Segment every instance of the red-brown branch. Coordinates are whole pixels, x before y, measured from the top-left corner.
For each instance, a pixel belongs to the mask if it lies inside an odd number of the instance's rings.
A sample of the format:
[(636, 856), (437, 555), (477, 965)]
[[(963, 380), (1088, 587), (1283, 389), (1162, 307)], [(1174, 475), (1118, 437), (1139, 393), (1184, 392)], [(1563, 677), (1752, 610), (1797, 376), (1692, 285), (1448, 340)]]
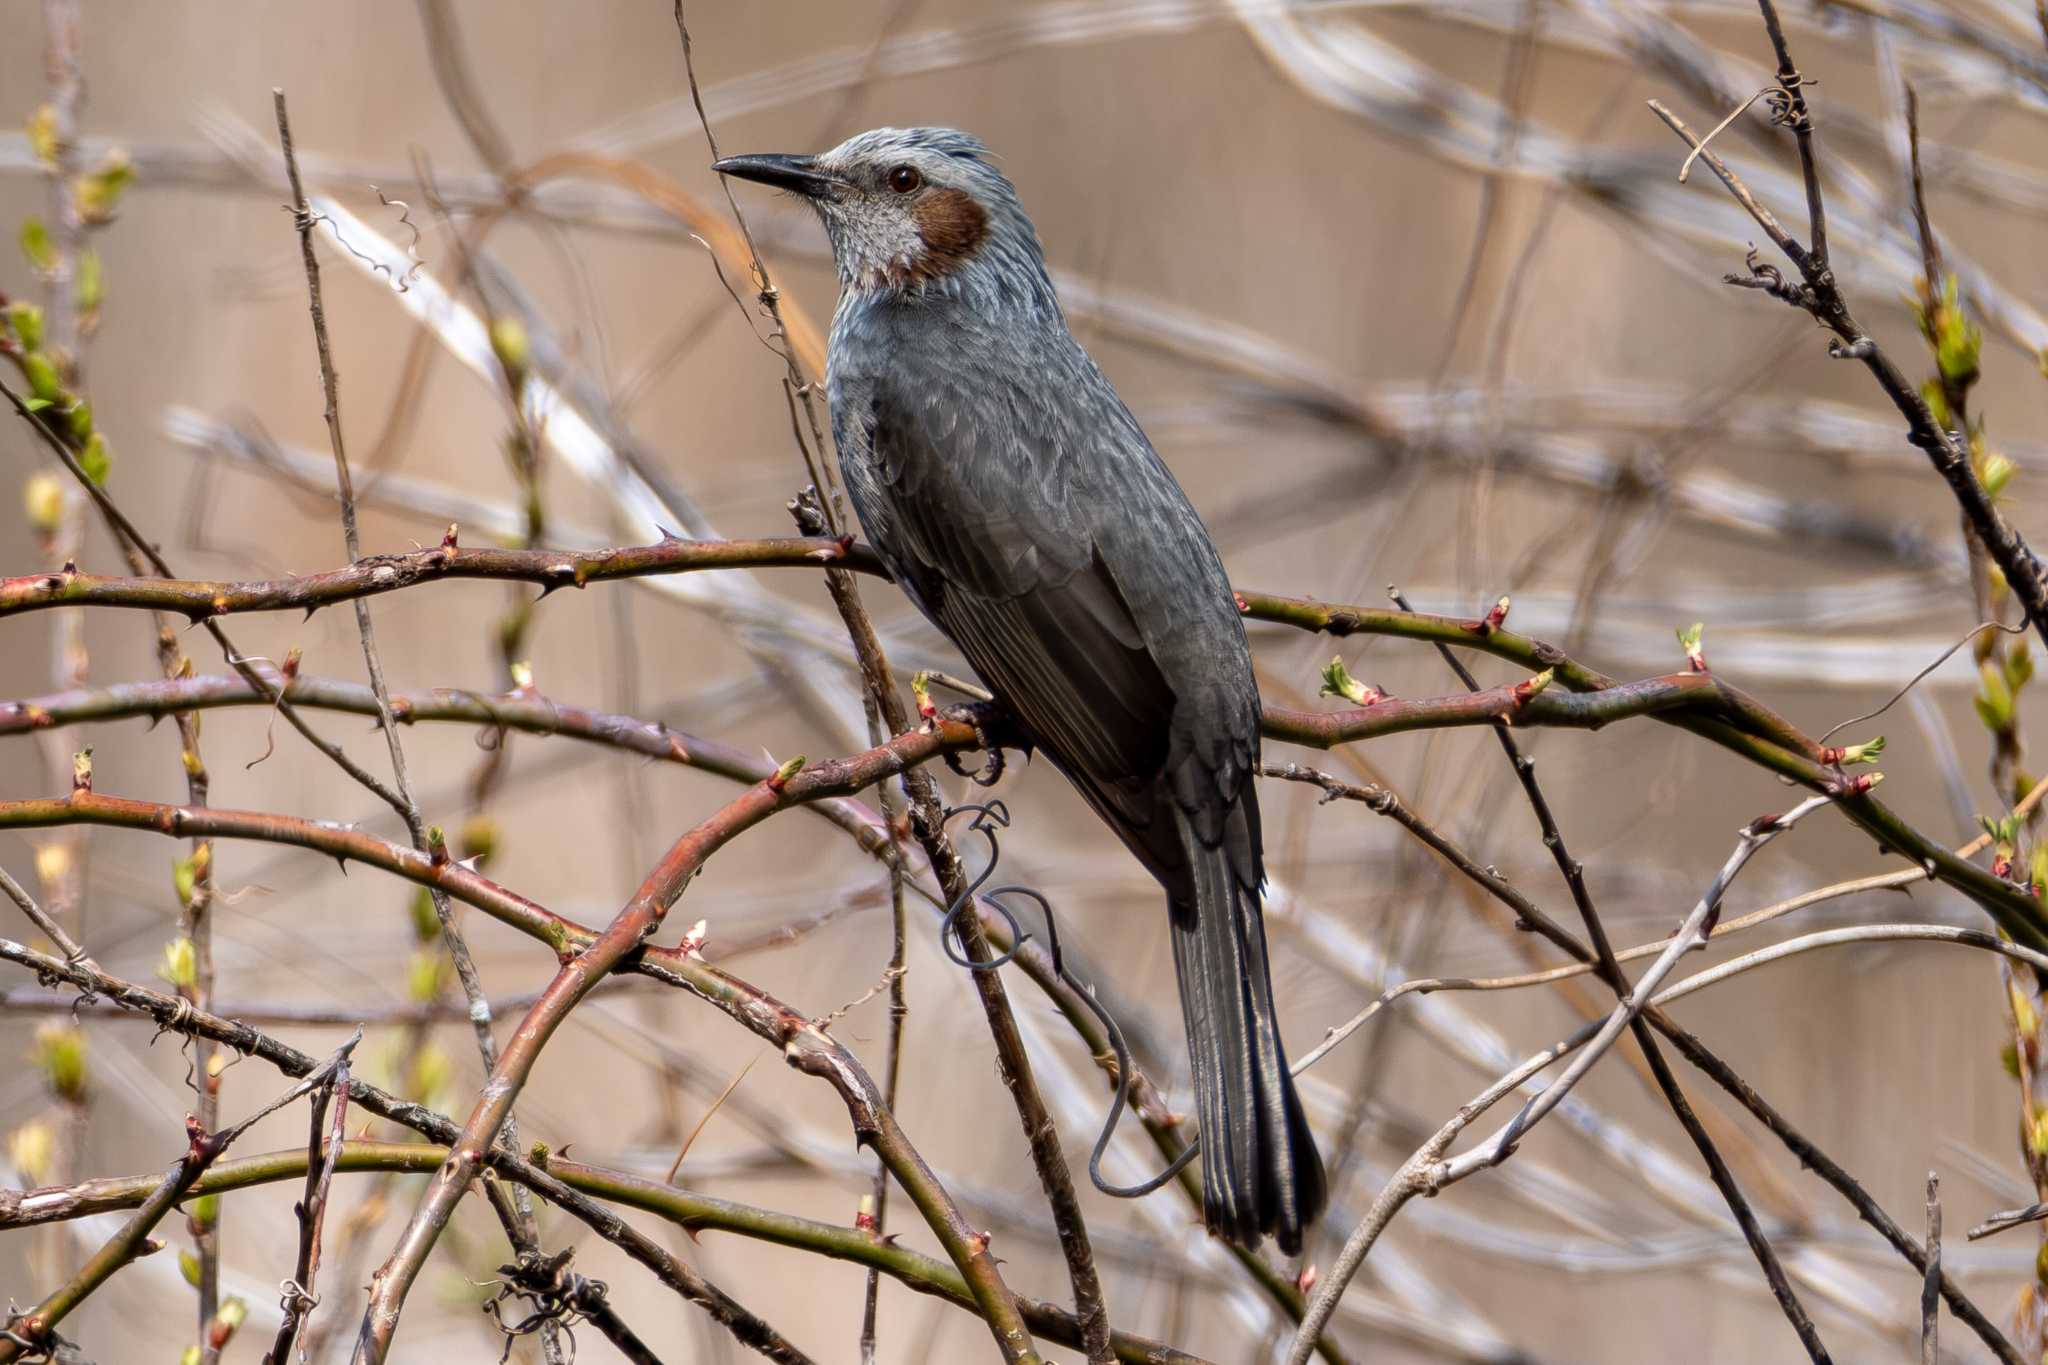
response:
[(409, 553), (371, 556), (336, 570), (268, 580), (197, 580), (93, 575), (70, 569), (0, 579), (0, 617), (70, 604), (175, 611), (196, 622), (242, 612), (315, 609), (438, 580), (483, 579), (530, 582), (549, 590), (611, 580), (716, 569), (837, 566), (877, 574), (885, 572), (866, 546), (827, 537), (699, 541), (670, 537), (650, 545), (582, 551), (469, 548), (451, 541)]

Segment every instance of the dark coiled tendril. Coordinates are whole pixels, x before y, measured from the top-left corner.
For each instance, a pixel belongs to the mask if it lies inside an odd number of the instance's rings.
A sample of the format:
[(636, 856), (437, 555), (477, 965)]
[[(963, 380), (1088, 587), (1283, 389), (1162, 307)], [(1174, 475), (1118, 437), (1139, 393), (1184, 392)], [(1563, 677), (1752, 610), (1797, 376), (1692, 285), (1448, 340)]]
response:
[[(1048, 953), (1054, 973), (1101, 1024), (1115, 1056), (1116, 1088), (1103, 1127), (1091, 1151), (1088, 1166), (1091, 1182), (1100, 1193), (1125, 1200), (1153, 1193), (1180, 1173), (1199, 1152), (1198, 1132), (1160, 1174), (1131, 1185), (1114, 1185), (1103, 1176), (1100, 1165), (1128, 1105), (1134, 1065), (1121, 1027), (1086, 985), (1068, 971), (1060, 950), (1054, 914), (1046, 896), (1032, 888), (1012, 883), (982, 890), (993, 877), (1002, 856), (996, 832), (1011, 827), (1008, 808), (1000, 799), (946, 808), (941, 819), (945, 823), (970, 812), (975, 816), (967, 832), (981, 834), (988, 846), (988, 859), (981, 871), (946, 909), (940, 926), (940, 946), (952, 962), (974, 972), (992, 971), (1016, 959), (1031, 938), (1004, 897), (1020, 896), (1035, 902), (1043, 919)], [(978, 962), (966, 956), (960, 933), (960, 916), (971, 911), (978, 898), (1004, 920), (1012, 945), (1002, 956)]]

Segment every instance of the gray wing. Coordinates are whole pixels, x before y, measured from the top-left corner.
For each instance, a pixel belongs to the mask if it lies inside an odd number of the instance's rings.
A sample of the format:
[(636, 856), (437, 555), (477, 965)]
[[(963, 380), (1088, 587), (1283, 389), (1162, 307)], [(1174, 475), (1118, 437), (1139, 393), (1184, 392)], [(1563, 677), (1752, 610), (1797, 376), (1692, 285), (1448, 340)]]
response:
[(974, 392), (906, 391), (886, 377), (867, 390), (853, 412), (834, 413), (849, 485), (864, 527), (900, 583), (1144, 862), (1178, 896), (1187, 871), (1179, 834), (1159, 803), (1170, 794), (1207, 845), (1229, 844), (1240, 881), (1254, 889), (1261, 881), (1256, 809), (1248, 786), (1258, 755), (1258, 701), (1242, 625), (1220, 562), (1198, 517), (1127, 411), (1082, 356), (1095, 384), (1074, 386), (1097, 396), (1093, 410), (1064, 403), (1056, 413), (1002, 382), (974, 384)]

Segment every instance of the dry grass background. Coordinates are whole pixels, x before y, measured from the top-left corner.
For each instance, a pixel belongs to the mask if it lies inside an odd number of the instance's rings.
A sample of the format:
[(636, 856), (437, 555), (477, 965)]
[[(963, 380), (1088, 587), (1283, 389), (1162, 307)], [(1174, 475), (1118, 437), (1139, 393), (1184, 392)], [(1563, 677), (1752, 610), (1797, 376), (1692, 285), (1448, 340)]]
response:
[[(1477, 0), (1445, 5), (857, 2), (694, 6), (697, 64), (723, 150), (811, 150), (878, 123), (962, 125), (996, 147), (1034, 214), (1083, 334), (1213, 524), (1238, 584), (1368, 604), (1399, 582), (1423, 609), (1471, 612), (1512, 591), (1515, 624), (1618, 676), (1676, 667), (1671, 628), (1704, 618), (1709, 659), (1813, 734), (1880, 702), (1973, 623), (1954, 507), (1860, 368), (1833, 363), (1805, 318), (1717, 282), (1752, 235), (1709, 176), (1672, 183), (1681, 150), (1642, 107), (1655, 95), (1702, 128), (1723, 114), (1655, 57), (1653, 37), (1747, 93), (1767, 80), (1770, 50), (1743, 4)], [(123, 497), (186, 574), (234, 577), (333, 567), (344, 555), (329, 501), (171, 432), (175, 410), (326, 458), (302, 280), (269, 125), (270, 88), (286, 87), (309, 177), (383, 234), (403, 231), (368, 186), (413, 202), (429, 277), (458, 288), (456, 261), (412, 182), (414, 154), (455, 189), (485, 173), (438, 86), (413, 4), (378, 0), (333, 7), (84, 0), (85, 135), (130, 151), (141, 175), (103, 234), (107, 311), (84, 368)], [(1347, 1299), (1338, 1335), (1371, 1360), (1788, 1361), (1799, 1353), (1670, 1113), (1627, 1066), (1608, 1064), (1508, 1167), (1407, 1209)], [(2046, 48), (2021, 0), (1939, 6), (1875, 1), (1786, 10), (1817, 104), (1844, 280), (1866, 321), (1916, 376), (1931, 366), (1901, 299), (1918, 267), (1902, 183), (1886, 147), (1885, 48), (1922, 91), (1934, 212), (1988, 335), (1975, 408), (2021, 467), (2006, 506), (2022, 530), (2043, 526), (2036, 444), (2048, 407), (2038, 365)], [(1941, 1171), (1951, 1231), (2028, 1200), (1997, 965), (1989, 956), (1918, 945), (1841, 948), (1742, 976), (1677, 1011), (1913, 1227), (1927, 1170)], [(801, 474), (774, 359), (695, 243), (587, 183), (544, 193), (489, 243), (592, 383), (721, 534), (782, 535)], [(658, 1176), (727, 1080), (756, 1064), (683, 1165), (696, 1187), (844, 1224), (869, 1180), (831, 1095), (699, 1003), (641, 990), (579, 1010), (519, 1105), (523, 1135)], [(1267, 785), (1277, 967), (1297, 1052), (1397, 976), (1515, 971), (1530, 947), (1481, 923), (1462, 887), (1386, 821)], [(639, 159), (721, 210), (666, 4), (454, 4), (478, 92), (518, 163), (575, 147)], [(1778, 782), (1689, 737), (1643, 722), (1529, 738), (1617, 944), (1658, 938), (1696, 898), (1746, 819), (1794, 800)], [(761, 671), (717, 609), (636, 583), (549, 598), (528, 650), (544, 692), (787, 754), (851, 751), (852, 682), (820, 651), (828, 715)], [(603, 923), (666, 842), (730, 793), (719, 779), (554, 740), (514, 739), (492, 875), (570, 916)], [(996, 1242), (1013, 1286), (1063, 1300), (1066, 1280), (971, 991), (914, 909), (903, 1123)], [(1550, 993), (1409, 998), (1312, 1073), (1319, 1129), (1360, 1120), (1320, 1260), (1415, 1142), (1501, 1068), (1576, 1022)], [(408, 888), (304, 854), (221, 845), (218, 998), (378, 1009), (406, 999)], [(428, 342), (424, 387), (400, 397), (415, 329), (389, 285), (328, 252), (329, 312), (358, 474), (509, 504), (500, 397)], [(866, 992), (889, 955), (875, 867), (816, 822), (791, 815), (739, 840), (690, 889), (671, 930), (705, 916), (716, 944), (834, 910), (829, 922), (736, 967), (814, 1013)], [(1043, 764), (1010, 777), (1006, 873), (1052, 894), (1066, 935), (1145, 1007), (1153, 1074), (1185, 1074), (1157, 894)], [(1918, 1358), (1917, 1280), (1754, 1126), (1731, 1114), (1729, 1149), (1840, 1360)], [(1137, 1210), (1085, 1193), (1115, 1321), (1227, 1362), (1271, 1358), (1278, 1329), (1170, 1191)], [(1565, 918), (1570, 907), (1489, 735), (1473, 731), (1381, 739), (1327, 766), (1378, 777)], [(1959, 843), (1997, 806), (1965, 655), (1884, 718), (1886, 796), (1923, 831)], [(91, 1014), (92, 1109), (72, 1175), (161, 1170), (191, 1101), (173, 1039)], [(855, 1359), (861, 1272), (720, 1234), (658, 1233), (823, 1361)], [(511, 598), (503, 584), (451, 583), (376, 601), (393, 686), (501, 688), (493, 633)], [(207, 717), (215, 803), (397, 826), (287, 731), (260, 767), (266, 720), (251, 710)], [(110, 971), (147, 979), (176, 916), (164, 840), (94, 831), (82, 938)], [(394, 1360), (495, 1359), (477, 1302), (502, 1248), (484, 1209), (466, 1206), (408, 1313)], [(102, 1363), (172, 1358), (190, 1337), (191, 1297), (167, 1254), (128, 1269), (70, 1324)], [(295, 1234), (286, 1186), (228, 1200), (222, 1261), (253, 1314), (225, 1359), (259, 1359)], [(1732, 911), (1891, 864), (1825, 812), (1771, 848), (1738, 885)], [(728, 1360), (741, 1350), (598, 1242), (578, 1253), (665, 1360)], [(1103, 1103), (1085, 1056), (1034, 991), (1014, 992), (1077, 1165)], [(786, 294), (822, 320), (834, 293), (817, 229), (790, 203), (740, 192)], [(983, 1359), (980, 1323), (884, 1281), (882, 1360)], [(182, 800), (173, 727), (93, 726), (101, 791)], [(362, 665), (348, 612), (234, 621), (243, 648), (353, 678)], [(477, 745), (454, 726), (405, 735), (427, 818), (460, 825)], [(17, 127), (45, 97), (39, 7), (0, 5), (0, 110)], [(106, 1229), (0, 1234), (0, 1293), (31, 1302)], [(2039, 1244), (2029, 1229), (1948, 1252), (1978, 1302), (2003, 1323)], [(551, 460), (544, 481), (554, 535), (633, 539), (612, 495)], [(1432, 650), (1383, 640), (1342, 650), (1353, 672), (1403, 697), (1453, 690)], [(1763, 934), (1869, 920), (1982, 918), (1947, 891), (1837, 901)], [(52, 688), (51, 617), (0, 623), (0, 697)], [(476, 917), (469, 934), (494, 994), (539, 989), (552, 967), (531, 945)], [(108, 611), (86, 621), (94, 680), (153, 676), (142, 620)], [(1719, 144), (1790, 219), (1789, 142), (1757, 121)], [(434, 543), (448, 518), (409, 491), (366, 508), (368, 550)], [(1256, 633), (1270, 695), (1311, 694), (1330, 641)], [(0, 222), (44, 211), (44, 182), (19, 135), (0, 141)], [(948, 660), (893, 590), (866, 589), (903, 665)], [(834, 625), (818, 579), (780, 570), (754, 579), (795, 621)], [(22, 1058), (39, 1021), (25, 977), (1, 981), (0, 1058)], [(30, 740), (0, 750), (0, 798), (62, 789)], [(480, 1076), (465, 1026), (436, 1029), (458, 1113)], [(359, 1301), (330, 1249), (317, 1320), (349, 1339)], [(0, 1068), (0, 1129), (45, 1110), (37, 1073)], [(0, 479), (17, 488), (47, 457), (15, 422), (0, 435)], [(879, 999), (852, 1010), (838, 1033), (873, 1065), (885, 1030)], [(228, 1116), (271, 1097), (277, 1078), (248, 1063), (226, 1074)], [(0, 569), (36, 568), (36, 540), (15, 512), (0, 518)], [(383, 745), (355, 719), (323, 724), (379, 771)], [(296, 1111), (244, 1139), (249, 1152), (302, 1141)], [(418, 1183), (398, 1181), (368, 1264), (380, 1259)], [(371, 1070), (402, 1076), (390, 1027), (363, 1045)], [(33, 842), (6, 835), (0, 862), (29, 878)], [(1505, 97), (1529, 119), (1511, 140), (1486, 111)], [(185, 644), (203, 673), (220, 661), (196, 631)], [(1950, 1324), (1951, 1358), (1978, 1359), (1978, 1344)], [(283, 1029), (316, 1053), (340, 1030)], [(37, 295), (17, 256), (0, 288)], [(930, 1246), (899, 1200), (893, 1227)], [(342, 1177), (340, 1218), (368, 1178)], [(96, 528), (85, 560), (117, 562)], [(542, 1219), (551, 1247), (581, 1231)]]

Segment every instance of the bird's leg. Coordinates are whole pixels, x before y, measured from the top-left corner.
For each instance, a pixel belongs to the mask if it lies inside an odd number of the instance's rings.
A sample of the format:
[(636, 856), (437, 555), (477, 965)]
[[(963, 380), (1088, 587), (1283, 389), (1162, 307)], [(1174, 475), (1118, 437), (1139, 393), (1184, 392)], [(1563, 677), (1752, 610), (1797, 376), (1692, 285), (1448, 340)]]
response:
[(956, 703), (943, 708), (938, 712), (947, 720), (971, 726), (975, 731), (979, 747), (988, 756), (980, 770), (968, 770), (951, 751), (945, 754), (945, 761), (951, 770), (985, 788), (995, 785), (1005, 772), (1004, 749), (1014, 749), (1029, 757), (1034, 742), (1012, 713), (998, 701)]

